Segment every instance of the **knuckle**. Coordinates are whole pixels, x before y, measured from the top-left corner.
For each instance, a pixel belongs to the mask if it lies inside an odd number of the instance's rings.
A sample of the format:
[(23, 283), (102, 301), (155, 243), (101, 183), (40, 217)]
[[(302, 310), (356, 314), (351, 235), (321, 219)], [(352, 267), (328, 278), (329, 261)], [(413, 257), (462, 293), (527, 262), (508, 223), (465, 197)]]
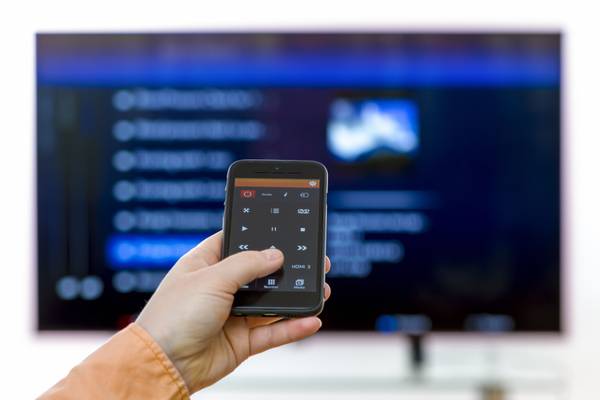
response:
[(203, 270), (203, 274), (199, 275), (199, 279), (205, 287), (222, 291), (227, 292), (236, 291), (238, 283), (233, 277), (219, 273), (218, 269), (208, 269), (204, 271)]
[(256, 251), (245, 251), (247, 252), (237, 253), (240, 255), (240, 259), (247, 263), (249, 263), (253, 265), (259, 265), (263, 263), (264, 262), (264, 258), (262, 254), (260, 252)]
[(284, 329), (282, 335), (282, 339), (285, 344), (295, 341), (295, 339), (294, 337), (288, 329)]
[(274, 330), (273, 328), (266, 330), (266, 336), (267, 336), (265, 341), (266, 345), (266, 348), (272, 348), (277, 346)]

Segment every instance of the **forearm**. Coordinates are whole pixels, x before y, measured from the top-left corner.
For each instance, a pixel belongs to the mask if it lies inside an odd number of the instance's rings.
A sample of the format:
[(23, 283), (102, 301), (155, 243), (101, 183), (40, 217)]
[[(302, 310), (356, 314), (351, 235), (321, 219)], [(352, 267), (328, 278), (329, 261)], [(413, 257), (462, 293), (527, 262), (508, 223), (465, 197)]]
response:
[(115, 335), (106, 343), (82, 362), (70, 371), (68, 375), (40, 397), (41, 400), (70, 399), (78, 400), (93, 399), (109, 400), (114, 399), (168, 399), (178, 400), (189, 399), (189, 394), (185, 384), (179, 373), (159, 346), (143, 328), (133, 323)]

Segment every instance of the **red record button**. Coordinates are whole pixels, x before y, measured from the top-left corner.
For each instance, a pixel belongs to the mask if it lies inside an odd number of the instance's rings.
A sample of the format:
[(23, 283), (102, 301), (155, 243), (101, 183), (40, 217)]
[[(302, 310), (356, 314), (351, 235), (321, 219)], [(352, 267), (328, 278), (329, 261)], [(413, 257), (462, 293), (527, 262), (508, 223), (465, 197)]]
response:
[(240, 190), (240, 197), (243, 198), (247, 199), (251, 199), (255, 198), (256, 194), (256, 190)]

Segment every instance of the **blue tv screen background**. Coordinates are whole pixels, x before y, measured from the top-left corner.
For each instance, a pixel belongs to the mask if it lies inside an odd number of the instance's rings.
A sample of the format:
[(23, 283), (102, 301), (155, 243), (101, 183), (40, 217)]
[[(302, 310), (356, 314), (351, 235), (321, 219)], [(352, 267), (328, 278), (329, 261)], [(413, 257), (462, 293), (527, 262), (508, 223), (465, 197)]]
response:
[(543, 33), (243, 33), (37, 34), (38, 329), (115, 330), (133, 320), (171, 265), (199, 241), (221, 228), (226, 168), (233, 160), (244, 158), (312, 159), (326, 164), (330, 175), (328, 253), (334, 266), (327, 279), (334, 292), (322, 315), (325, 330), (561, 332), (560, 240), (561, 34)]

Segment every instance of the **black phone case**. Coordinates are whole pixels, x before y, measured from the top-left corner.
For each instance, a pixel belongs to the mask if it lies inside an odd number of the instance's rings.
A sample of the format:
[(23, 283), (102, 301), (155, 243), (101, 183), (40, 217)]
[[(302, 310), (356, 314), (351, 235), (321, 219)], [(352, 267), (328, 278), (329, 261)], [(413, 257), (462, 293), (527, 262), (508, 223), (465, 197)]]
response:
[(320, 314), (324, 307), (324, 293), (322, 293), (320, 304), (314, 308), (284, 308), (280, 309), (253, 307), (233, 307), (231, 314), (237, 316), (262, 316), (267, 317), (278, 316), (288, 318), (315, 316)]
[[(293, 318), (300, 317), (317, 316), (323, 311), (324, 305), (324, 288), (322, 288), (320, 294), (320, 299), (319, 304), (314, 307), (301, 308), (293, 307), (269, 307), (249, 307), (245, 306), (239, 307), (234, 306), (231, 311), (231, 315), (238, 316), (256, 316)], [(321, 227), (323, 234), (323, 245), (324, 252), (326, 247), (327, 228), (327, 206), (326, 202), (328, 187), (327, 181), (324, 190), (325, 190), (322, 225)], [(222, 227), (224, 235), (228, 234), (226, 228), (229, 224), (229, 217), (228, 206), (226, 206), (224, 212)], [(225, 258), (225, 244), (228, 240), (223, 240), (223, 244), (221, 250), (221, 258)], [(325, 262), (323, 259), (322, 278), (323, 285), (325, 282)], [(327, 170), (323, 165), (325, 172), (325, 179), (328, 181)], [(259, 161), (257, 160), (240, 160), (233, 163), (247, 161)], [(228, 199), (229, 191), (227, 187), (226, 192), (226, 202)], [(260, 160), (266, 162), (282, 160)], [(230, 178), (228, 172), (227, 181), (228, 186)]]

